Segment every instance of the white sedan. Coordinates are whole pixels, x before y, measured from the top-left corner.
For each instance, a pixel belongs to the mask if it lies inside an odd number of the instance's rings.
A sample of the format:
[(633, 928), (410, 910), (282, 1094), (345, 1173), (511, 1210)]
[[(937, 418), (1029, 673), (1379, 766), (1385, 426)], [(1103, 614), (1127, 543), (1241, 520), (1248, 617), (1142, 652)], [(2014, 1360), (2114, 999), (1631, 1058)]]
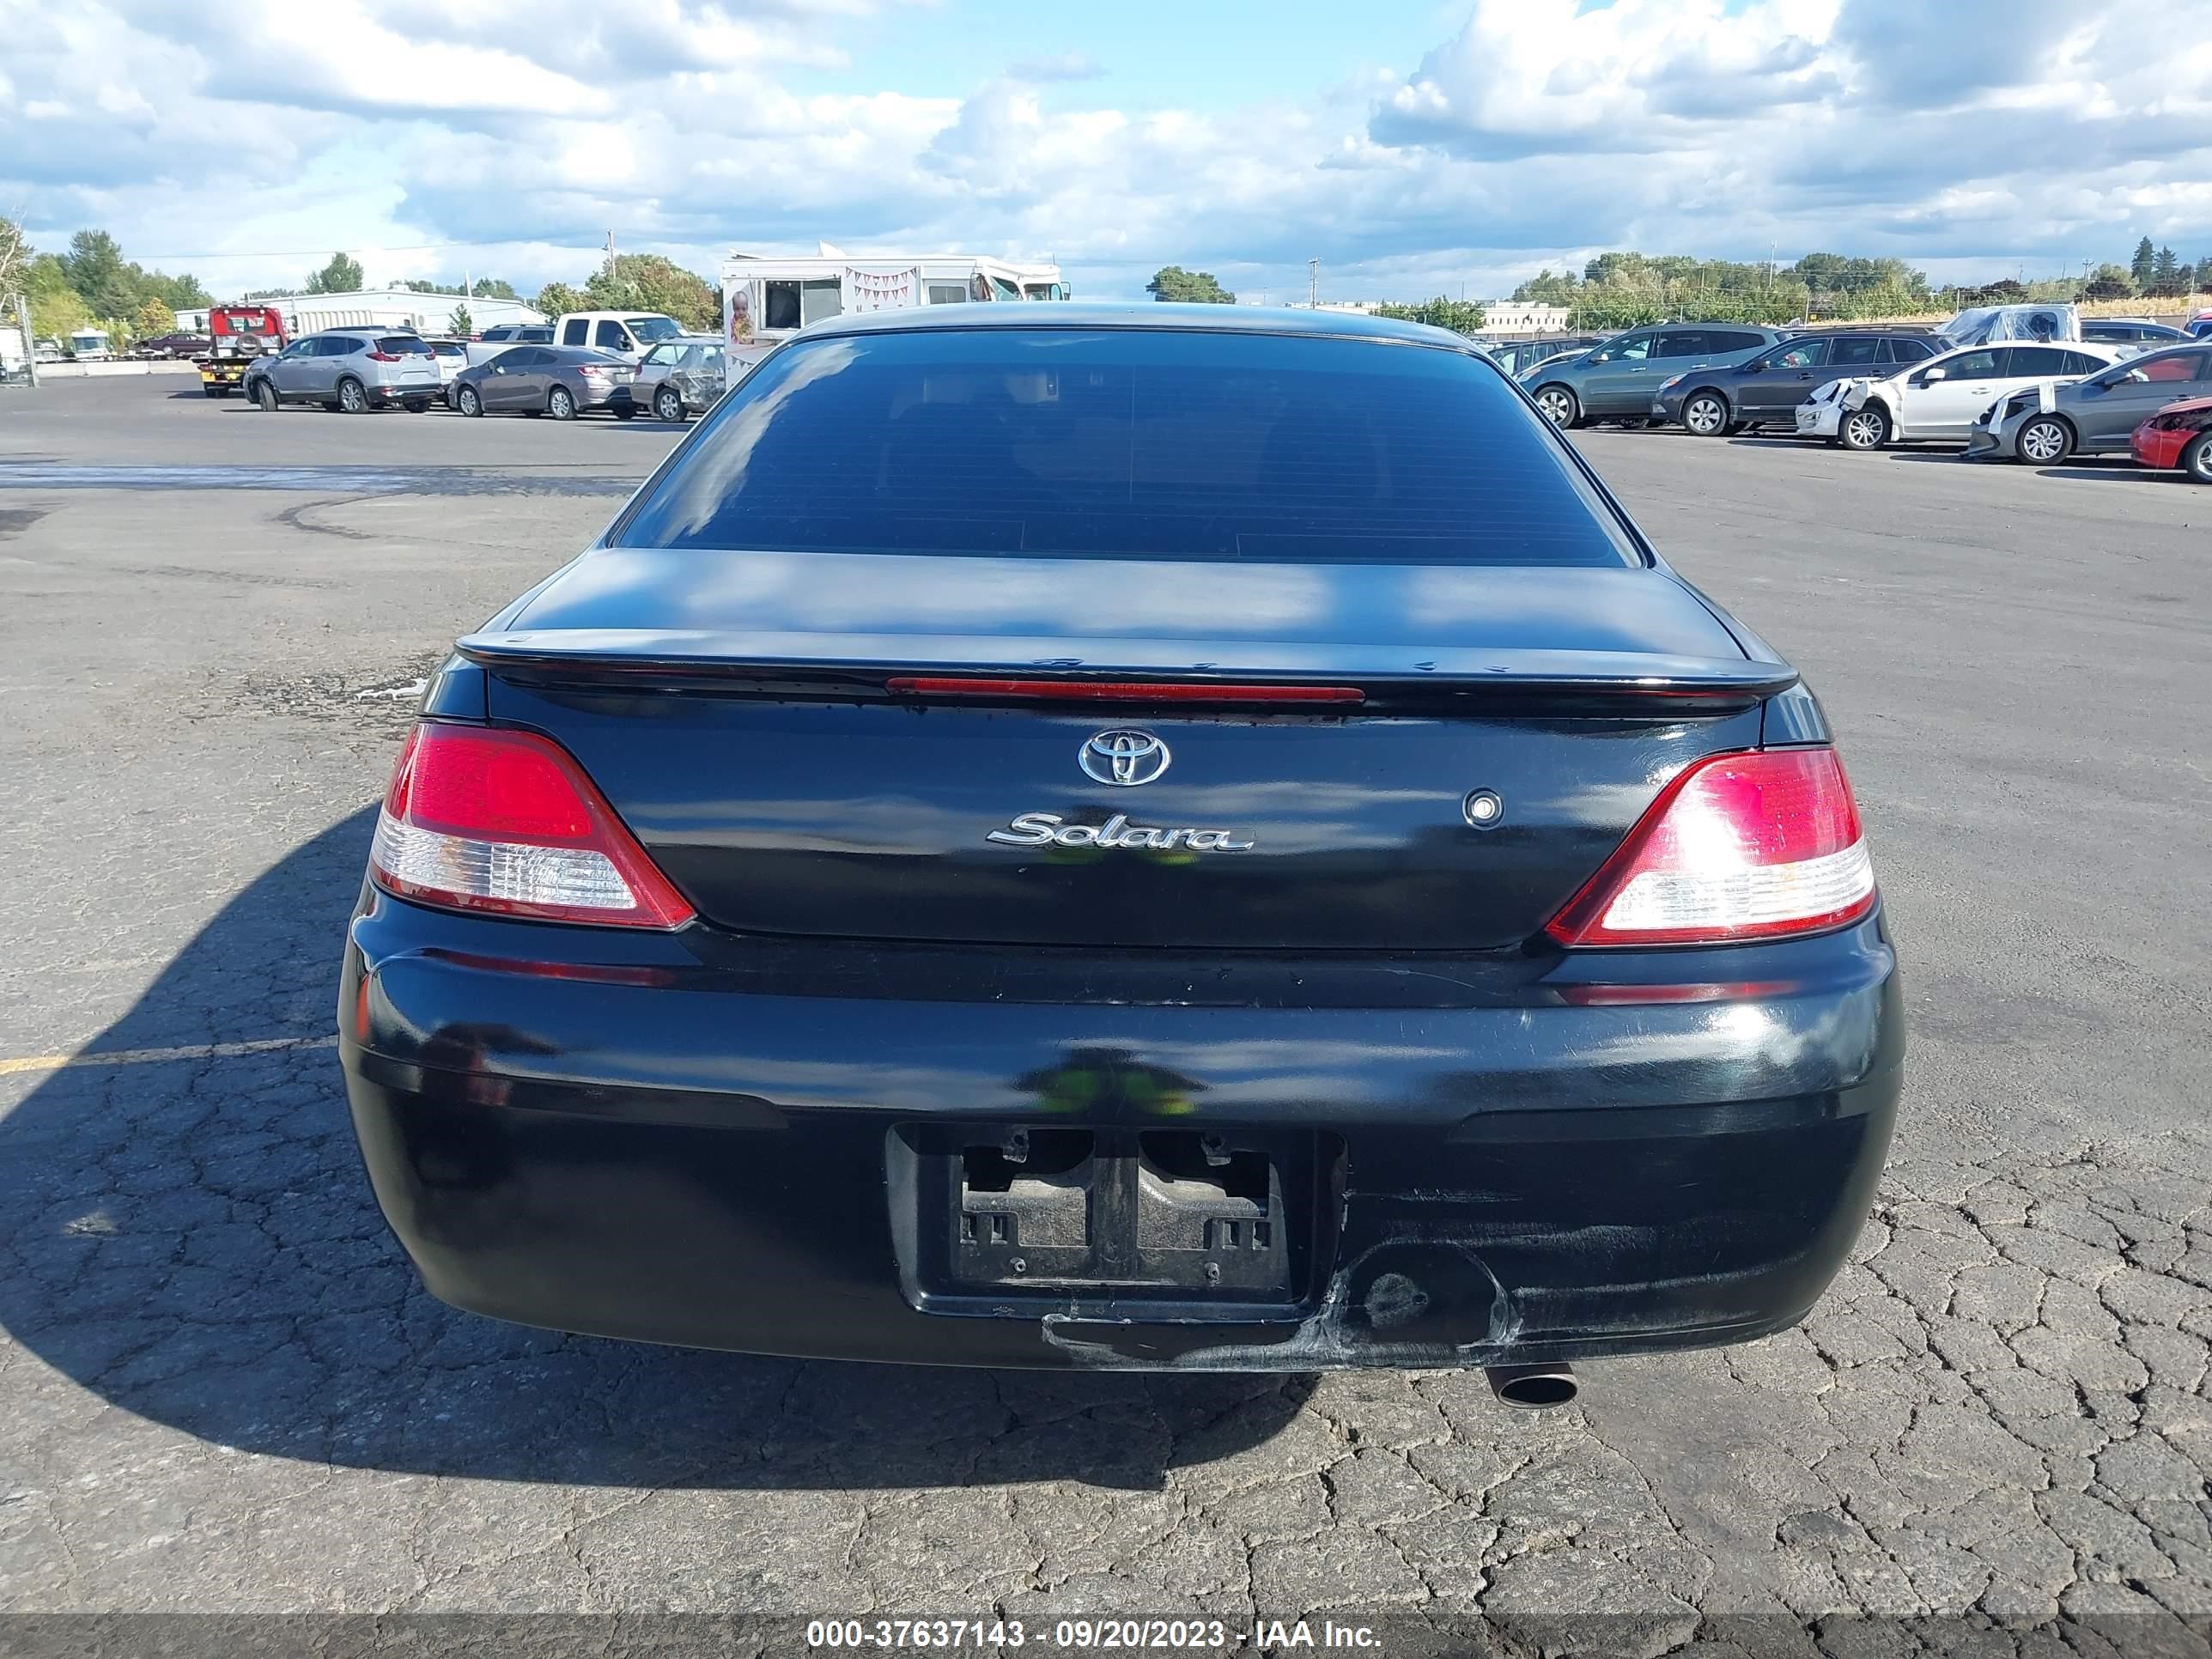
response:
[(2100, 371), (2131, 353), (2135, 348), (2067, 340), (2055, 343), (2002, 342), (1950, 350), (1883, 379), (1860, 378), (1831, 380), (1814, 392), (1796, 410), (1796, 430), (1799, 436), (1820, 437), (1853, 449), (1873, 449), (1892, 441), (1950, 441), (1963, 444), (1970, 438), (1976, 419), (2000, 398), (2021, 387), (2065, 382)]

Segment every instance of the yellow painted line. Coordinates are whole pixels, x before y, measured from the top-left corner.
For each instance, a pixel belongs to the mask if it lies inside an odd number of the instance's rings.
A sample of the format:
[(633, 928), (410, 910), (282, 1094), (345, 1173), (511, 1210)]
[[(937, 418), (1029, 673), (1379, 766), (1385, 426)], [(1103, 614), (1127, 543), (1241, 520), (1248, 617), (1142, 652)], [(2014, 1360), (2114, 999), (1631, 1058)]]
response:
[(183, 1060), (225, 1058), (288, 1050), (334, 1048), (338, 1039), (334, 1034), (317, 1036), (276, 1038), (136, 1050), (100, 1051), (0, 1059), (0, 1076), (93, 1066), (135, 1065)]

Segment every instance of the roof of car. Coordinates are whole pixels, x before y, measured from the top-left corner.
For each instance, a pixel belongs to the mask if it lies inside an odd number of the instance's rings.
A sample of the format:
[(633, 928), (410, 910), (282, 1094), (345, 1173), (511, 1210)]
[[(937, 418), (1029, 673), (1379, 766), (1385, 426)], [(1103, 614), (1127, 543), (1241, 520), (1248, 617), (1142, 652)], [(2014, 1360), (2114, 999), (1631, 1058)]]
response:
[(2109, 364), (2123, 360), (2114, 343), (2080, 340), (1998, 339), (1975, 344), (1951, 345), (1938, 350), (1933, 357), (1901, 368), (1899, 374), (1917, 373), (1948, 358), (1970, 352), (2022, 347), (2050, 349), (2082, 353)]
[(1335, 338), (1368, 338), (1453, 347), (1474, 353), (1474, 342), (1448, 330), (1360, 313), (1246, 306), (1141, 302), (1023, 301), (930, 306), (839, 315), (811, 325), (805, 332), (810, 337), (868, 332), (1003, 328), (1148, 329)]

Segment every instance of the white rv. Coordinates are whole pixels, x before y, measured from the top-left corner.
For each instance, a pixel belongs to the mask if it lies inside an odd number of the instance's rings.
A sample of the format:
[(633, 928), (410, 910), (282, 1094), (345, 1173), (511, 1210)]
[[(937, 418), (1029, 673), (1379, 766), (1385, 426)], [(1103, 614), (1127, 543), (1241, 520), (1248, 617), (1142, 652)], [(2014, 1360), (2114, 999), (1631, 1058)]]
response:
[(847, 312), (881, 310), (932, 304), (1065, 300), (1071, 297), (1057, 265), (1016, 264), (985, 256), (946, 253), (850, 255), (825, 242), (816, 256), (757, 256), (732, 251), (722, 267), (723, 328), (733, 363), (754, 362), (809, 323)]

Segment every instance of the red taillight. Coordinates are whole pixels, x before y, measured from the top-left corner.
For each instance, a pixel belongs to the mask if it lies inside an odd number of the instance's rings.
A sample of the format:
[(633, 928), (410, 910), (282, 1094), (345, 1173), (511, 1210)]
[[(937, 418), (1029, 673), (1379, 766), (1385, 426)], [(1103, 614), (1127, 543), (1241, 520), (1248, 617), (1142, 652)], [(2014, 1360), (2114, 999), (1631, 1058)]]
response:
[(667, 929), (692, 921), (694, 910), (655, 866), (572, 757), (547, 738), (519, 732), (427, 723), (415, 729), (397, 763), (373, 843), (369, 867), (377, 884), (399, 896), (446, 908), (530, 918)]
[(887, 689), (895, 695), (950, 697), (1012, 698), (1027, 700), (1158, 702), (1194, 702), (1357, 703), (1364, 701), (1364, 694), (1359, 688), (1334, 686), (1212, 684), (1199, 682), (1095, 682), (1042, 679), (901, 677), (886, 681)]
[(1695, 763), (1670, 781), (1610, 859), (1547, 927), (1552, 937), (1569, 946), (1729, 943), (1820, 930), (1853, 921), (1870, 910), (1876, 896), (1871, 863), (1842, 763), (1832, 749), (1812, 748), (1725, 754)]
[(396, 363), (402, 360), (398, 356), (377, 349), (366, 354), (370, 361), (386, 363)]

